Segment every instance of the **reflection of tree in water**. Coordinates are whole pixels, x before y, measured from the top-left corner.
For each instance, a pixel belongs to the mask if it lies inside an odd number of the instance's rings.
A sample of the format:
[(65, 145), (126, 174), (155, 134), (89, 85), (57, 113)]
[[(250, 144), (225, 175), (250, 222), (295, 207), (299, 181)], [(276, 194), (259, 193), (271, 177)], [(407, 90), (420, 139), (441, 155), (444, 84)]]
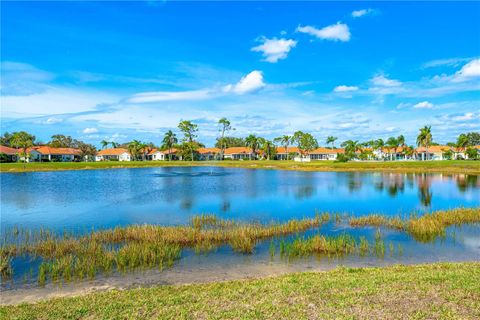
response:
[(393, 197), (394, 197), (400, 192), (404, 193), (405, 186), (404, 179), (404, 175), (400, 174), (395, 174), (394, 176), (390, 175), (389, 179), (390, 177), (388, 188), (388, 194)]
[(362, 183), (361, 178), (358, 174), (354, 173), (347, 173), (347, 186), (349, 191), (352, 192), (359, 190), (362, 188)]
[(313, 186), (309, 185), (307, 186), (300, 186), (295, 194), (295, 198), (298, 199), (306, 199), (312, 197), (312, 196), (315, 192), (315, 188)]
[(422, 174), (417, 176), (417, 180), (419, 199), (423, 206), (428, 207), (431, 205), (432, 198), (433, 196), (431, 190), (430, 191), (431, 185), (431, 181), (432, 177), (429, 175)]
[(231, 205), (230, 201), (224, 201), (221, 206), (221, 211), (224, 212), (228, 212), (230, 210), (231, 206)]
[(480, 186), (480, 182), (477, 175), (466, 175), (462, 174), (460, 175), (456, 175), (454, 176), (458, 189), (460, 192), (464, 192), (470, 189), (474, 189), (479, 187)]

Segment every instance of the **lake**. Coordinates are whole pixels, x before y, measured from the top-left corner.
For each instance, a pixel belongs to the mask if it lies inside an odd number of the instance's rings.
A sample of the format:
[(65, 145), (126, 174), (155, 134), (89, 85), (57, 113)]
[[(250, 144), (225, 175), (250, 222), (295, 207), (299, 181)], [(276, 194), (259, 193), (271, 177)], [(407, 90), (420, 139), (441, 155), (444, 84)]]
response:
[[(60, 231), (66, 229), (81, 233), (91, 230), (136, 224), (157, 224), (174, 225), (188, 223), (192, 215), (205, 213), (214, 214), (222, 218), (257, 222), (286, 221), (293, 218), (313, 217), (318, 212), (346, 213), (357, 216), (375, 213), (397, 215), (460, 207), (480, 207), (480, 178), (475, 175), (453, 174), (426, 174), (331, 172), (309, 172), (211, 167), (165, 167), (124, 169), (14, 173), (1, 173), (1, 229), (5, 230), (15, 226), (32, 229), (42, 227)], [(234, 274), (269, 274), (274, 270), (293, 271), (332, 267), (339, 264), (350, 265), (381, 265), (395, 263), (480, 260), (480, 229), (479, 224), (448, 228), (447, 237), (428, 243), (418, 243), (404, 232), (386, 229), (381, 232), (386, 244), (393, 244), (396, 253), (381, 258), (348, 256), (337, 259), (320, 259), (313, 257), (291, 261), (271, 257), (269, 253), (270, 240), (258, 243), (253, 255), (238, 254), (226, 245), (206, 254), (198, 254), (189, 249), (182, 250), (182, 258), (174, 265), (173, 283), (200, 275), (206, 279), (228, 279)], [(318, 229), (309, 231), (302, 235), (320, 234), (335, 235), (345, 233), (373, 240), (376, 228), (352, 228), (346, 224), (329, 223)], [(40, 262), (19, 257), (13, 260), (14, 269), (27, 271)], [(168, 270), (153, 276), (158, 280), (173, 271)], [(293, 240), (298, 234), (285, 237)], [(21, 279), (21, 272), (13, 278)]]

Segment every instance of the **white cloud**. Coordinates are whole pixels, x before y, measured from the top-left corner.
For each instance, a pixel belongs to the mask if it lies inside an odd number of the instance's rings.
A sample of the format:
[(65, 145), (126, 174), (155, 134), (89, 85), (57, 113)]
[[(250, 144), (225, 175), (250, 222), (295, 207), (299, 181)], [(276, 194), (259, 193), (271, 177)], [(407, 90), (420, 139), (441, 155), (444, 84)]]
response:
[(356, 86), (350, 86), (344, 85), (340, 85), (334, 88), (334, 92), (350, 92), (357, 91), (360, 89)]
[(456, 72), (454, 79), (454, 81), (463, 81), (468, 80), (474, 78), (480, 77), (480, 59), (474, 59), (463, 66), (460, 70)]
[(240, 81), (234, 84), (229, 84), (221, 88), (217, 87), (186, 91), (162, 91), (138, 93), (125, 100), (128, 103), (150, 103), (170, 101), (175, 101), (204, 100), (216, 98), (229, 94), (237, 94), (239, 95), (251, 93), (258, 91), (267, 85), (263, 82), (263, 75), (261, 71), (255, 70), (240, 79)]
[(321, 39), (327, 40), (338, 41), (346, 42), (350, 40), (351, 36), (349, 29), (349, 27), (345, 24), (338, 22), (339, 23), (325, 27), (321, 29), (318, 29), (312, 26), (301, 26), (297, 27), (296, 31), (299, 32), (309, 34)]
[(146, 92), (133, 95), (131, 98), (127, 99), (127, 103), (148, 103), (166, 101), (192, 100), (207, 99), (211, 97), (212, 91), (210, 90), (193, 90), (191, 91), (176, 91), (178, 92), (170, 91)]
[(355, 18), (361, 17), (367, 15), (367, 14), (371, 14), (375, 12), (375, 10), (368, 8), (370, 9), (366, 9), (356, 10), (351, 13), (351, 16)]
[(381, 74), (374, 76), (371, 80), (372, 84), (376, 86), (385, 87), (397, 87), (402, 85), (402, 83), (401, 82), (397, 80), (389, 79), (382, 74)]
[(239, 82), (235, 84), (231, 84), (224, 87), (223, 90), (225, 92), (232, 92), (238, 94), (244, 94), (256, 92), (264, 88), (266, 84), (264, 83), (262, 71), (254, 70), (247, 75), (241, 78)]
[(57, 118), (51, 117), (53, 118), (49, 118), (44, 122), (47, 124), (54, 124), (63, 122), (63, 119)]
[(465, 62), (472, 60), (472, 58), (451, 58), (447, 59), (440, 59), (429, 61), (423, 64), (421, 68), (433, 68), (437, 67), (444, 66), (456, 67)]
[(427, 101), (423, 101), (418, 103), (413, 106), (414, 109), (431, 109), (435, 106), (433, 104)]
[(89, 128), (85, 128), (82, 132), (85, 134), (93, 134), (98, 132), (98, 129), (93, 127)]
[(263, 36), (259, 41), (264, 43), (251, 49), (251, 50), (255, 52), (262, 52), (262, 56), (266, 58), (263, 60), (272, 63), (276, 63), (278, 60), (286, 58), (291, 49), (295, 47), (297, 43), (295, 40), (282, 38), (280, 39), (275, 38), (269, 39)]
[(468, 121), (473, 120), (477, 118), (475, 114), (472, 112), (468, 112), (463, 114), (457, 115), (456, 115), (452, 117), (451, 118), (452, 121)]

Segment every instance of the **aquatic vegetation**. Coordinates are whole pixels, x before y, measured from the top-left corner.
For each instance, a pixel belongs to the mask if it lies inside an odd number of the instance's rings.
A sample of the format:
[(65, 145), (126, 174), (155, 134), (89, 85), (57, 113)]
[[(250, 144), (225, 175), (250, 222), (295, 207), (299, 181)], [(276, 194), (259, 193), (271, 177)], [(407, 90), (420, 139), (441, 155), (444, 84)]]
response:
[(404, 231), (410, 234), (415, 240), (423, 242), (429, 242), (434, 240), (438, 237), (445, 237), (446, 232), (446, 228), (456, 225), (456, 226), (464, 224), (480, 223), (480, 208), (460, 208), (430, 212), (420, 216), (414, 214), (405, 220), (398, 217), (391, 218), (379, 215), (370, 215), (359, 217), (354, 217), (349, 219), (349, 224), (354, 227), (363, 227), (367, 226), (384, 227)]
[(13, 274), (13, 270), (11, 264), (11, 257), (1, 254), (0, 257), (0, 276), (2, 280), (9, 279)]
[(292, 242), (288, 242), (282, 241), (281, 246), (281, 255), (291, 258), (296, 257), (308, 256), (313, 254), (332, 255), (343, 255), (355, 252), (357, 245), (357, 243), (353, 237), (347, 234), (343, 234), (339, 236), (331, 236), (329, 237), (321, 235), (317, 235), (307, 238), (304, 237), (296, 239)]

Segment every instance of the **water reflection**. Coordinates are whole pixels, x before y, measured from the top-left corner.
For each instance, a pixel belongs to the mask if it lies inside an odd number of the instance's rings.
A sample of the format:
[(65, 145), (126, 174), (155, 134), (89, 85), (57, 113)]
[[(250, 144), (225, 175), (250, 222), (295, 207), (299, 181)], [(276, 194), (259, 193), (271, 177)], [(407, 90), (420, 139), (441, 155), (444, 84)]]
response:
[(162, 168), (45, 172), (1, 175), (1, 216), (2, 228), (13, 224), (56, 227), (79, 226), (108, 226), (135, 223), (151, 223), (174, 224), (187, 222), (192, 214), (210, 213), (219, 214), (229, 218), (250, 220), (255, 219), (266, 221), (283, 220), (310, 215), (317, 211), (364, 213), (376, 212), (390, 214), (415, 210), (434, 210), (459, 206), (480, 206), (480, 179), (475, 175), (458, 174), (450, 175), (445, 174), (329, 172), (301, 172), (289, 171), (194, 167), (170, 167)]

